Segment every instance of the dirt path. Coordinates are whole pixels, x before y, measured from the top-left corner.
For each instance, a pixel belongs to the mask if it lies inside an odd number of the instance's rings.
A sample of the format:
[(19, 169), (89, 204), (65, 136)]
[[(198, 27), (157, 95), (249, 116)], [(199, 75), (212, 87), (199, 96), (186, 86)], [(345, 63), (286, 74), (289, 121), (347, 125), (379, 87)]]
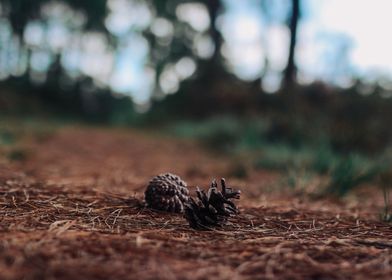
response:
[[(265, 172), (250, 170), (248, 178), (240, 180), (230, 177), (232, 166), (223, 156), (211, 155), (193, 143), (132, 131), (83, 128), (65, 128), (44, 140), (27, 142), (29, 153), (25, 161), (13, 163), (0, 160), (0, 279), (293, 279), (392, 279), (392, 226), (378, 221), (379, 198), (357, 195), (340, 202), (321, 200), (313, 201), (304, 196), (284, 190), (273, 192), (269, 189), (278, 176)], [(220, 230), (200, 232), (190, 229), (181, 215), (167, 214), (151, 211), (140, 206), (145, 185), (152, 176), (169, 171), (180, 175), (192, 186), (200, 185), (206, 187), (212, 178), (226, 177), (228, 182), (241, 187), (243, 194), (240, 204), (241, 214)]]

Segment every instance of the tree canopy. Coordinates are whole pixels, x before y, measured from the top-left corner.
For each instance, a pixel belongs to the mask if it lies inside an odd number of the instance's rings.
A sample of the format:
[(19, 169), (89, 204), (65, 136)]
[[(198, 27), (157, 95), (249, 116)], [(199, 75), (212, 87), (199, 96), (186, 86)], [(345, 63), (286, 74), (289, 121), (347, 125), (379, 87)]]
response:
[[(26, 87), (37, 85), (52, 87), (52, 91), (81, 91), (80, 95), (87, 95), (83, 91), (99, 91), (106, 90), (122, 93), (135, 92), (135, 103), (145, 103), (149, 100), (139, 98), (137, 93), (151, 91), (151, 98), (165, 96), (185, 89), (189, 95), (195, 94), (201, 103), (208, 99), (214, 99), (213, 95), (220, 94), (217, 88), (226, 83), (238, 84), (235, 76), (230, 74), (224, 56), (225, 39), (219, 24), (220, 16), (225, 8), (224, 2), (219, 0), (214, 1), (200, 0), (189, 1), (171, 0), (164, 1), (156, 0), (143, 1), (139, 0), (88, 0), (84, 1), (70, 0), (53, 1), (49, 0), (3, 0), (0, 14), (4, 27), (0, 31), (0, 39), (8, 43), (0, 45), (0, 52), (5, 54), (6, 60), (0, 62), (0, 73), (4, 80), (22, 77)], [(286, 73), (295, 68), (294, 55), (295, 44), (291, 44), (291, 51)], [(260, 2), (260, 8), (268, 18), (268, 7), (274, 4), (266, 0)], [(127, 82), (127, 77), (138, 80), (138, 88), (132, 88)], [(299, 1), (293, 1), (293, 20), (297, 12)], [(291, 31), (295, 38), (296, 26), (292, 26)], [(260, 78), (254, 82), (260, 87)], [(130, 56), (133, 60), (126, 62)]]

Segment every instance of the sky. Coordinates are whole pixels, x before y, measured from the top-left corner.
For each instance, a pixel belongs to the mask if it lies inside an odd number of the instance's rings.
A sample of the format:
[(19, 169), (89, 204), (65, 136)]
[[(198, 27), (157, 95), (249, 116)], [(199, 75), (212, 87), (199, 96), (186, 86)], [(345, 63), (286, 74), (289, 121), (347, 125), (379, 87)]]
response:
[[(345, 37), (349, 48), (347, 56), (348, 61), (351, 65), (353, 74), (361, 76), (369, 79), (373, 79), (378, 75), (392, 75), (392, 57), (389, 52), (392, 48), (392, 39), (389, 35), (389, 27), (392, 26), (392, 19), (391, 15), (392, 7), (392, 1), (386, 0), (305, 0), (304, 5), (307, 10), (307, 16), (304, 20), (299, 38), (302, 43), (299, 50), (298, 61), (302, 61), (300, 65), (309, 76), (314, 76), (321, 79), (323, 73), (318, 73), (315, 63), (317, 60), (312, 54), (316, 55), (323, 50), (322, 44), (328, 45), (322, 41), (329, 38), (332, 44), (335, 40), (329, 37), (337, 36), (337, 39)], [(335, 77), (328, 77), (328, 79), (339, 83), (339, 79)]]
[[(388, 36), (388, 29), (392, 24), (392, 0), (302, 0), (302, 16), (299, 27), (296, 60), (299, 70), (299, 81), (305, 83), (310, 83), (316, 80), (321, 80), (341, 86), (350, 86), (353, 76), (360, 76), (371, 81), (380, 76), (392, 76), (392, 56), (389, 52), (392, 48), (392, 37)], [(276, 4), (272, 14), (277, 21), (269, 22), (258, 8), (261, 1), (255, 0), (243, 1), (225, 0), (226, 8), (224, 25), (222, 29), (226, 39), (230, 42), (229, 51), (225, 51), (231, 69), (240, 77), (246, 80), (252, 80), (260, 73), (265, 65), (263, 59), (267, 56), (269, 60), (269, 69), (265, 74), (264, 87), (273, 93), (280, 85), (280, 73), (284, 69), (287, 59), (289, 36), (288, 28), (280, 23), (280, 19), (284, 18), (287, 0), (270, 1)]]

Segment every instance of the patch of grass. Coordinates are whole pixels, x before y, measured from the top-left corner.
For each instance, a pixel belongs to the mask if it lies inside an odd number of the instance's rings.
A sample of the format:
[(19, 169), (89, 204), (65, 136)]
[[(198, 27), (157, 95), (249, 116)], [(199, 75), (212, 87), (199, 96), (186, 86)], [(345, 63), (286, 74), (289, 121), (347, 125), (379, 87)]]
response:
[(361, 156), (356, 154), (353, 154), (348, 156), (340, 158), (336, 164), (333, 167), (330, 173), (330, 182), (327, 187), (326, 192), (334, 195), (342, 196), (351, 190), (360, 185), (367, 182), (370, 182), (376, 178), (383, 170), (382, 165), (377, 161), (373, 161)]
[(301, 168), (292, 168), (287, 170), (285, 177), (286, 181), (286, 185), (293, 189), (305, 189), (314, 177), (314, 174), (308, 170)]
[[(315, 131), (317, 141), (311, 142), (301, 138), (295, 145), (289, 141), (280, 138), (271, 141), (271, 130), (274, 126), (267, 120), (259, 117), (254, 119), (243, 119), (227, 116), (221, 116), (199, 122), (185, 121), (172, 125), (169, 130), (177, 136), (196, 139), (212, 150), (222, 152), (235, 157), (245, 153), (254, 159), (253, 169), (268, 169), (283, 172), (287, 176), (286, 184), (292, 187), (304, 186), (310, 177), (323, 176), (323, 185), (317, 190), (323, 190), (323, 194), (328, 195), (342, 196), (363, 183), (372, 182), (384, 169), (386, 164), (379, 158), (370, 158), (354, 152), (345, 156), (331, 149), (329, 136)], [(233, 174), (238, 177), (247, 176), (243, 168), (233, 169)]]
[(249, 174), (248, 175), (248, 170), (247, 166), (240, 161), (235, 161), (230, 167), (228, 171), (228, 176), (229, 176), (242, 179), (247, 178)]
[(327, 174), (331, 172), (331, 171), (334, 167), (338, 163), (341, 156), (333, 152), (331, 148), (326, 145), (322, 145), (316, 149), (312, 153), (311, 167), (310, 169), (318, 174)]
[(56, 120), (34, 119), (32, 118), (5, 118), (0, 120), (0, 145), (7, 145), (11, 146), (16, 144), (26, 139), (26, 138), (30, 138), (39, 141), (44, 141), (50, 138), (54, 134), (58, 127), (60, 127), (66, 123)]
[(379, 182), (380, 185), (382, 190), (384, 202), (384, 208), (380, 216), (382, 221), (387, 222), (392, 222), (392, 206), (390, 202), (390, 191), (392, 184), (392, 171), (391, 169), (387, 169), (378, 176)]
[(381, 216), (381, 220), (385, 222), (392, 222), (392, 207), (391, 209), (390, 199), (389, 188), (385, 187), (383, 187), (383, 188), (384, 208)]
[(28, 118), (29, 117), (21, 118), (17, 118), (5, 117), (0, 120), (0, 156), (12, 161), (23, 161), (27, 159), (30, 153), (29, 149), (27, 148), (26, 144), (32, 141), (42, 142), (46, 141), (55, 134), (55, 131), (63, 124), (58, 121)]
[(319, 187), (324, 190), (325, 195), (343, 196), (353, 189), (364, 183), (373, 182), (389, 165), (385, 159), (372, 159), (358, 154), (340, 155), (334, 152), (327, 146), (323, 145), (315, 148), (309, 147), (300, 149), (296, 149), (283, 145), (273, 145), (265, 148), (260, 159), (255, 162), (255, 167), (264, 169), (281, 170), (286, 173), (287, 181), (287, 186), (294, 187), (303, 186), (310, 176), (325, 176), (324, 181), (329, 182), (325, 185)]
[(295, 168), (304, 167), (308, 167), (312, 160), (312, 155), (311, 150), (305, 149), (295, 149), (289, 146), (281, 144), (274, 145), (272, 144), (266, 144), (261, 150), (261, 158), (255, 161), (255, 167), (258, 168), (276, 170), (287, 170)]
[(16, 139), (16, 135), (12, 132), (9, 130), (4, 128), (0, 128), (0, 145), (11, 145), (15, 143)]
[(340, 155), (334, 152), (327, 146), (323, 145), (315, 148), (309, 147), (299, 149), (295, 149), (286, 145), (270, 145), (264, 147), (261, 157), (255, 163), (255, 168), (270, 169), (285, 172), (287, 186), (293, 188), (304, 187), (309, 179), (315, 176), (321, 176), (326, 177), (322, 180), (328, 183), (320, 185), (319, 190), (325, 195), (344, 196), (350, 191), (365, 183), (374, 182), (381, 173), (391, 165), (385, 157), (381, 158), (369, 158), (358, 154)]
[(228, 116), (222, 116), (199, 122), (191, 121), (185, 121), (179, 122), (169, 127), (169, 131), (180, 137), (197, 139), (204, 145), (212, 150), (229, 152), (246, 149), (254, 149), (263, 144), (264, 135), (268, 126), (266, 121), (261, 119), (253, 120), (240, 120), (240, 119)]
[(22, 148), (15, 148), (10, 151), (7, 156), (9, 160), (14, 161), (23, 161), (27, 159), (28, 155), (28, 151)]

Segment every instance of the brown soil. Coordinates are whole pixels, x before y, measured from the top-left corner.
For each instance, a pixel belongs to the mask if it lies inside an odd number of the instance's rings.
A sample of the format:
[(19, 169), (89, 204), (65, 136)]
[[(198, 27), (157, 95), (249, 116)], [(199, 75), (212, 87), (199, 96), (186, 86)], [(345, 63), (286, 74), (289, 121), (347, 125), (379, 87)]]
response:
[[(27, 155), (23, 161), (10, 162), (2, 157), (0, 162), (0, 279), (392, 279), (392, 226), (379, 220), (381, 203), (378, 192), (364, 190), (339, 201), (328, 199), (310, 199), (306, 192), (290, 191), (286, 188), (274, 188), (280, 175), (249, 169), (246, 179), (232, 179), (233, 164), (223, 156), (211, 155), (193, 143), (166, 138), (150, 133), (92, 128), (65, 128), (44, 139), (30, 139), (25, 142)], [(141, 204), (146, 183), (152, 176), (167, 171), (178, 174), (192, 186), (200, 185), (206, 188), (211, 179), (225, 176), (228, 183), (241, 188), (243, 195), (239, 204), (241, 213), (222, 228), (209, 231), (193, 231), (181, 215), (156, 212), (145, 208)]]

